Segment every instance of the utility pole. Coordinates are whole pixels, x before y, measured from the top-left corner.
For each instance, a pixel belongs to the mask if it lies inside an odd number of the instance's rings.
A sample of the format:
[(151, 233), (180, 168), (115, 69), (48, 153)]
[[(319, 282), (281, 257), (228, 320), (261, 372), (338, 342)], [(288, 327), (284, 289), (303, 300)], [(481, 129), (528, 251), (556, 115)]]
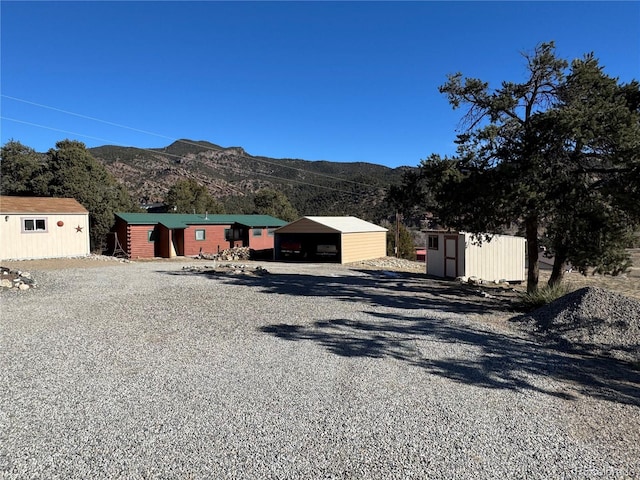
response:
[(398, 211), (396, 211), (396, 222), (395, 243), (395, 254), (396, 258), (399, 258), (399, 231), (400, 215)]

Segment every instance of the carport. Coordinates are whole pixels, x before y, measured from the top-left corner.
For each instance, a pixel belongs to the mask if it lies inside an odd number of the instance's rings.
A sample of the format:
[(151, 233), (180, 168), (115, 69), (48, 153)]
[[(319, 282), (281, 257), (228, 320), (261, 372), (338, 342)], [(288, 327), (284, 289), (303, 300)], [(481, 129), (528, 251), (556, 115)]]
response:
[(318, 216), (312, 216), (299, 219), (285, 226), (275, 230), (275, 259), (280, 261), (293, 260), (315, 262), (349, 263), (357, 261), (379, 258), (386, 256), (386, 235), (387, 229), (355, 217), (349, 216), (340, 217)]

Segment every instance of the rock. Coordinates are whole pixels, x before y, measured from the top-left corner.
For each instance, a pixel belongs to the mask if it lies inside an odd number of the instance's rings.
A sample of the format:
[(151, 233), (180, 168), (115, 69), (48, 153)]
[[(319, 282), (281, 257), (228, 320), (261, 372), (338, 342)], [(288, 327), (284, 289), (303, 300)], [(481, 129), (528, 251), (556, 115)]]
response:
[(249, 247), (233, 247), (235, 248), (226, 249), (216, 254), (200, 253), (196, 258), (211, 260), (236, 261), (249, 260), (250, 258), (251, 252)]
[(5, 289), (10, 289), (27, 290), (36, 286), (35, 279), (32, 279), (30, 273), (17, 270), (12, 270), (6, 267), (0, 267), (0, 270), (2, 274), (2, 278), (0, 280), (0, 288)]

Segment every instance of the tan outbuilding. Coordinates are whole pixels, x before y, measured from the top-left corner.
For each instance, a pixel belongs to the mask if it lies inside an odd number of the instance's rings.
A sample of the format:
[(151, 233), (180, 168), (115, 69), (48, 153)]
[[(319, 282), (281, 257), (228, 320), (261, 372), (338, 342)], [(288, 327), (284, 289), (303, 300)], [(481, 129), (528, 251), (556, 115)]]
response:
[(73, 198), (26, 197), (14, 196), (0, 196), (0, 259), (4, 260), (13, 259), (18, 260), (85, 256), (89, 255), (90, 251), (88, 211)]
[(275, 230), (275, 249), (274, 254), (276, 260), (299, 260), (342, 263), (348, 263), (382, 257), (386, 256), (386, 237), (387, 229), (374, 224), (352, 216), (306, 216)]
[(467, 279), (473, 277), (479, 280), (496, 281), (520, 282), (525, 280), (525, 248), (526, 242), (523, 237), (504, 235), (491, 235), (489, 241), (485, 238), (480, 242), (472, 233), (462, 232), (426, 231), (427, 240), (426, 273), (438, 277)]

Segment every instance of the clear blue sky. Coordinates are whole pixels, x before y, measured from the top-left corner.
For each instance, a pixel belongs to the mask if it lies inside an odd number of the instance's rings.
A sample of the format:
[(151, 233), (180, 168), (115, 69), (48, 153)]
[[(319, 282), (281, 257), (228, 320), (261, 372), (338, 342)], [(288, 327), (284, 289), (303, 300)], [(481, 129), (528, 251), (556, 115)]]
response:
[(555, 40), (559, 56), (571, 60), (593, 50), (607, 73), (625, 82), (640, 78), (640, 2), (187, 2), (1, 2), (1, 142), (14, 139), (43, 152), (63, 138), (76, 138), (91, 147), (106, 144), (143, 147), (162, 147), (179, 138), (205, 140), (224, 146), (241, 146), (252, 155), (310, 160), (363, 161), (391, 166), (416, 165), (432, 153), (453, 154), (455, 131), (463, 111), (453, 111), (438, 89), (449, 73), (459, 72), (497, 84), (503, 80), (521, 81), (524, 77), (524, 62), (519, 52), (530, 51), (540, 42)]

